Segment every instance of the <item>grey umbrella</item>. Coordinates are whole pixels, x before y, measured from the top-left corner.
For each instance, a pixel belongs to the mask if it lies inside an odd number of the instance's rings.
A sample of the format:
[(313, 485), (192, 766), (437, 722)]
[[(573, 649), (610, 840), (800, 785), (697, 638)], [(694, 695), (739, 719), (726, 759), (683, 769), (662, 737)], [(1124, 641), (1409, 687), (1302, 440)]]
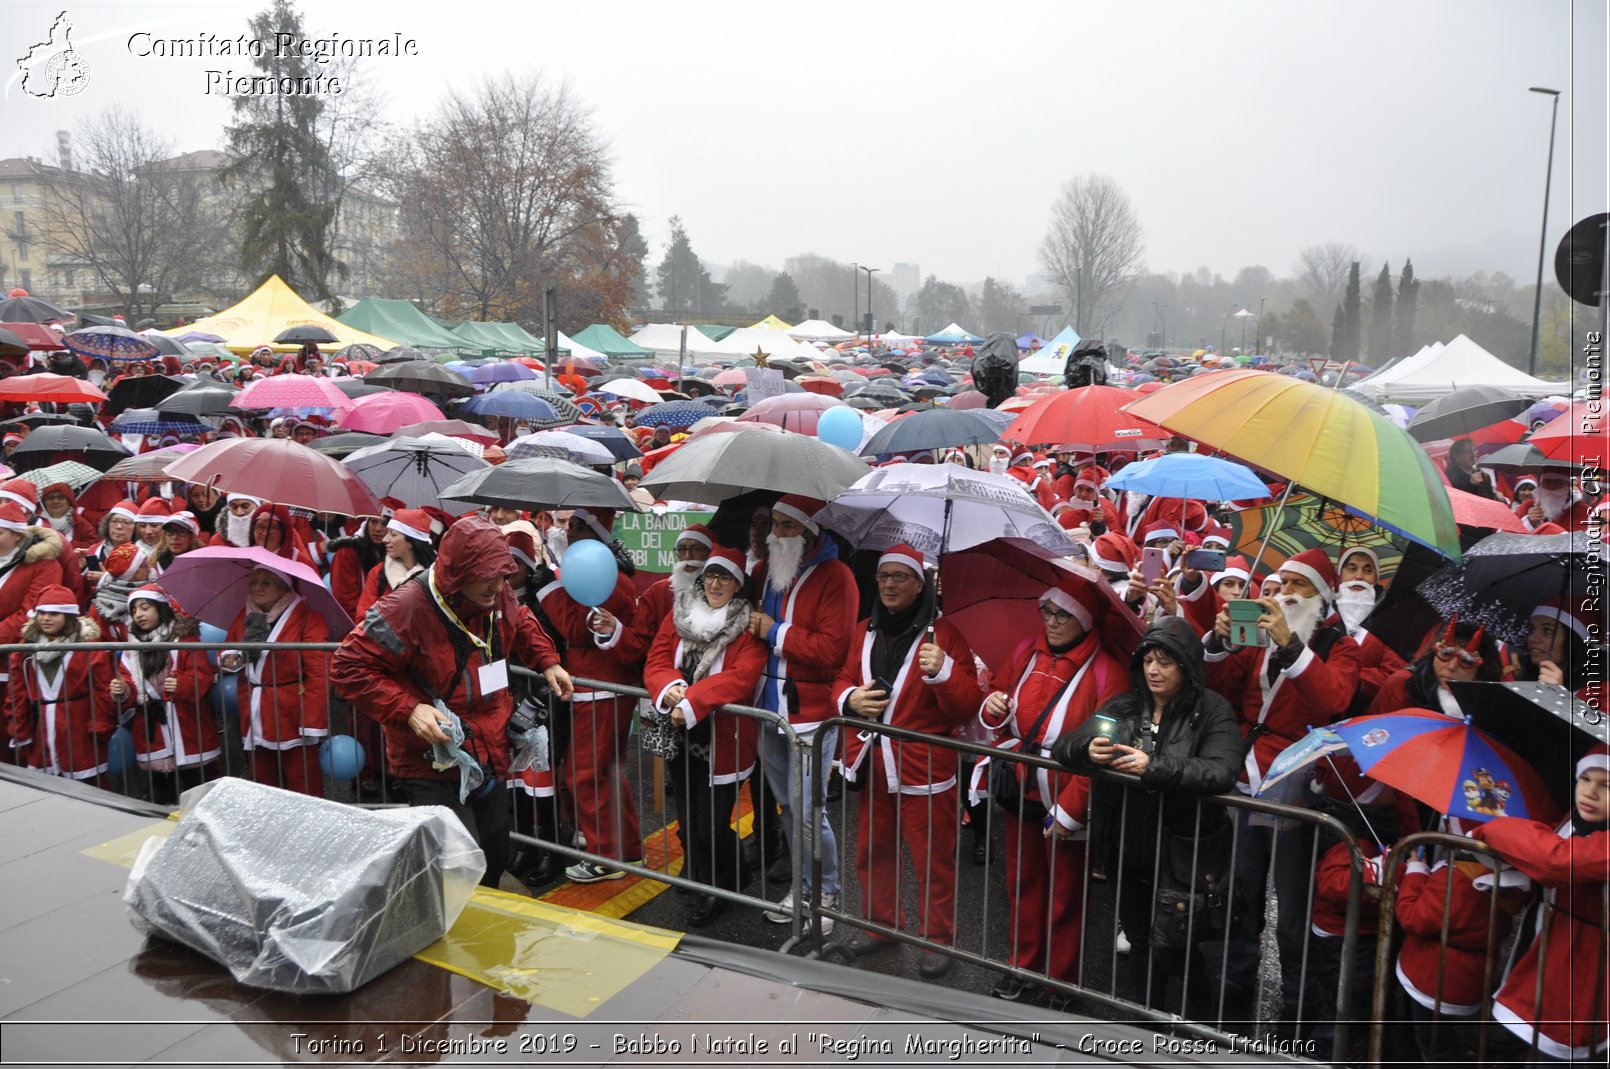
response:
[(363, 377), (370, 385), (384, 385), (395, 389), (427, 395), (454, 397), (466, 397), (474, 395), (475, 389), (464, 377), (441, 365), (430, 362), (410, 361), (404, 363), (388, 364), (375, 369)]
[(1425, 442), (1466, 435), (1525, 411), (1531, 406), (1532, 401), (1503, 388), (1480, 385), (1455, 390), (1429, 403), (1419, 410), (1406, 427), (1410, 435), (1418, 441)]
[(764, 433), (753, 429), (694, 437), (654, 469), (641, 485), (654, 492), (657, 497), (714, 503), (755, 490), (797, 493), (827, 501), (870, 471), (869, 466), (847, 452), (804, 435)]
[(540, 510), (582, 507), (600, 507), (633, 511), (638, 508), (621, 483), (610, 477), (565, 460), (549, 457), (535, 457), (522, 460), (514, 460), (470, 474), (443, 488), (439, 494), (442, 500), (469, 504)]

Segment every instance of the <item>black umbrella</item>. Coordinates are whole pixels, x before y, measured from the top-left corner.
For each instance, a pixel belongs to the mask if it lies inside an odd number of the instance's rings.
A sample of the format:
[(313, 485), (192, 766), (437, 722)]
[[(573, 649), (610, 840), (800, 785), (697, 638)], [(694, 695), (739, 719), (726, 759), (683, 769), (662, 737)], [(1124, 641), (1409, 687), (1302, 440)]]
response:
[(689, 397), (706, 397), (717, 393), (717, 388), (707, 380), (689, 376), (676, 380), (678, 391)]
[(387, 364), (369, 372), (363, 379), (373, 385), (382, 385), (409, 392), (451, 397), (466, 397), (474, 395), (475, 389), (463, 376), (441, 365), (426, 361), (411, 361), (400, 364)]
[(22, 416), (0, 421), (0, 428), (12, 429), (25, 426), (32, 429), (44, 426), (77, 424), (78, 420), (74, 415), (55, 413), (33, 413)]
[(1533, 402), (1510, 391), (1493, 386), (1479, 385), (1455, 390), (1423, 406), (1410, 421), (1406, 429), (1417, 441), (1426, 442), (1467, 435), (1527, 410)]
[(233, 412), (229, 405), (238, 392), (219, 384), (215, 383), (204, 387), (181, 389), (158, 402), (155, 406), (158, 412), (165, 415), (200, 417), (229, 415)]
[(337, 459), (343, 458), (361, 449), (386, 443), (391, 440), (388, 436), (359, 432), (346, 432), (315, 439), (309, 446), (315, 451)]
[(27, 355), (30, 350), (28, 345), (12, 331), (0, 327), (0, 356), (13, 357), (22, 357)]
[(754, 490), (773, 490), (830, 500), (871, 470), (866, 463), (844, 451), (806, 435), (769, 433), (752, 429), (693, 438), (655, 468), (641, 484), (659, 497), (713, 503)]
[(994, 424), (974, 411), (956, 411), (948, 409), (932, 409), (888, 424), (876, 432), (860, 452), (865, 456), (994, 443), (999, 437), (999, 431)]
[(273, 340), (275, 344), (335, 344), (340, 340), (327, 329), (314, 325), (302, 325), (289, 328), (277, 335)]
[(472, 473), (442, 489), (440, 496), (443, 500), (535, 510), (559, 509), (579, 507), (601, 507), (634, 511), (638, 508), (619, 481), (568, 461), (549, 456), (510, 461)]
[(104, 416), (115, 416), (128, 409), (135, 408), (152, 408), (165, 399), (181, 391), (183, 384), (177, 379), (160, 375), (139, 376), (124, 376), (108, 391), (108, 400), (103, 403), (101, 411)]
[(30, 296), (19, 296), (0, 300), (0, 322), (18, 322), (47, 323), (54, 321), (66, 324), (72, 322), (76, 318), (74, 314), (50, 302)]
[(428, 354), (416, 348), (404, 346), (399, 346), (385, 352), (375, 359), (376, 364), (387, 365), (412, 361), (428, 361), (432, 359)]
[(1592, 572), (1589, 561), (1596, 545), (1584, 530), (1553, 535), (1495, 534), (1483, 539), (1465, 553), (1463, 563), (1449, 566), (1420, 584), (1416, 594), (1445, 618), (1456, 614), (1463, 620), (1484, 625), (1495, 638), (1508, 643), (1524, 643), (1530, 631), (1530, 618), (1535, 608), (1550, 599), (1579, 597), (1600, 581)]
[(1519, 442), (1504, 446), (1480, 458), (1479, 462), (1482, 467), (1520, 471), (1550, 469), (1570, 472), (1575, 466), (1568, 460), (1548, 458), (1536, 446), (1526, 442)]
[(337, 388), (351, 399), (355, 399), (380, 393), (391, 392), (390, 387), (376, 383), (370, 383), (358, 378), (343, 377), (332, 380)]
[(338, 350), (332, 355), (335, 359), (358, 360), (378, 363), (383, 353), (379, 347), (364, 343), (353, 343)]
[(892, 406), (874, 396), (869, 396), (862, 394), (858, 394), (845, 398), (845, 403), (852, 408), (869, 411), (881, 410)]
[(35, 429), (12, 453), (8, 463), (19, 473), (66, 461), (78, 461), (104, 472), (119, 461), (132, 455), (131, 451), (97, 429), (75, 426), (50, 426)]
[(1610, 723), (1598, 709), (1577, 698), (1564, 686), (1531, 682), (1501, 683), (1497, 682), (1453, 681), (1449, 687), (1474, 726), (1506, 744), (1535, 769), (1561, 809), (1569, 808), (1571, 787), (1575, 779), (1575, 763), (1595, 742), (1610, 743)]

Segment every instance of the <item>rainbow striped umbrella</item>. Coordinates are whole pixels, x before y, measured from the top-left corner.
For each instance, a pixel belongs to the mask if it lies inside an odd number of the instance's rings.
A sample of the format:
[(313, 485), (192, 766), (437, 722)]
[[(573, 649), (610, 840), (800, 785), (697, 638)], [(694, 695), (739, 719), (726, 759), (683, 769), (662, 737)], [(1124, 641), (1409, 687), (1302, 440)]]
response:
[(1383, 416), (1333, 390), (1285, 376), (1252, 369), (1195, 376), (1128, 404), (1124, 411), (1292, 481), (1315, 494), (1343, 504), (1388, 530), (1424, 545), (1456, 561), (1460, 559), (1458, 531), (1446, 489), (1429, 457), (1409, 435)]

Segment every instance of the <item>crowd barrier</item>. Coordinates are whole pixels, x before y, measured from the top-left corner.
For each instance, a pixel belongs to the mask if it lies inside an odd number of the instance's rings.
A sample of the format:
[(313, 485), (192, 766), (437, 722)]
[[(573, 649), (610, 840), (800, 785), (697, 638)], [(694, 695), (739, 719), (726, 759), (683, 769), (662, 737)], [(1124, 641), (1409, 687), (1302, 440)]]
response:
[[(1393, 966), (1394, 924), (1381, 924), (1372, 961), (1358, 962), (1367, 859), (1343, 823), (1330, 814), (1232, 794), (1192, 800), (1187, 818), (1171, 813), (1170, 826), (1198, 844), (1205, 829), (1228, 822), (1231, 851), (1223, 891), (1232, 932), (1196, 933), (1197, 913), (1189, 912), (1184, 951), (1176, 960), (1148, 953), (1123, 931), (1123, 915), (1147, 917), (1165, 864), (1160, 807), (1146, 836), (1132, 790), (1119, 792), (1117, 854), (1093, 856), (1086, 828), (1070, 839), (1047, 833), (1036, 813), (1007, 813), (988, 799), (969, 805), (974, 767), (980, 757), (1062, 775), (1055, 761), (962, 739), (922, 734), (858, 718), (834, 718), (802, 737), (774, 712), (728, 705), (709, 721), (711, 757), (726, 744), (741, 752), (767, 732), (790, 769), (788, 798), (749, 800), (764, 779), (758, 758), (747, 782), (694, 782), (688, 765), (654, 756), (633, 735), (649, 695), (640, 687), (577, 678), (591, 708), (547, 716), (561, 773), (510, 784), (512, 846), (632, 874), (747, 909), (786, 914), (791, 929), (782, 949), (848, 960), (847, 938), (860, 931), (1013, 978), (1057, 1007), (1075, 1000), (1093, 1011), (1149, 1023), (1224, 1050), (1286, 1054), (1346, 1065), (1412, 1055)], [(327, 691), (329, 733), (359, 736), (367, 752), (363, 772), (353, 780), (321, 775), (317, 744), (254, 758), (242, 748), (238, 706), (214, 682), (209, 699), (219, 746), (206, 776), (302, 777), (332, 799), (371, 807), (407, 804), (387, 770), (378, 731)], [(144, 745), (117, 772), (85, 777), (124, 795), (167, 803), (190, 781), (140, 757)], [(61, 644), (70, 654), (178, 649), (328, 658), (336, 643)], [(1400, 840), (1388, 853), (1380, 888), (1380, 917), (1391, 918), (1404, 864), (1419, 849), (1492, 853), (1474, 840), (1425, 833)], [(1281, 873), (1300, 872), (1299, 948), (1283, 962), (1260, 933), (1276, 906)], [(1486, 998), (1477, 1012), (1457, 1019), (1437, 1005), (1423, 1024), (1433, 1044), (1443, 1032), (1458, 1036), (1459, 1060), (1488, 1065)], [(908, 746), (922, 750), (916, 780), (935, 787), (927, 794), (903, 794), (889, 821), (862, 816)], [(1341, 933), (1314, 936), (1317, 867), (1326, 848), (1344, 843), (1345, 898), (1338, 904), (1333, 881), (1327, 914)], [(839, 761), (852, 734), (867, 751), (853, 785), (806, 772)], [(1492, 991), (1504, 949), (1496, 896), (1484, 945), (1482, 991)], [(774, 805), (786, 812), (787, 877), (776, 854), (754, 856), (766, 819), (782, 821)], [(94, 692), (85, 696), (91, 721), (151, 732)], [(1253, 940), (1254, 988), (1243, 993), (1231, 981), (1238, 940)], [(857, 860), (893, 855), (893, 888), (863, 884)], [(709, 827), (718, 812), (751, 835), (711, 835), (690, 847), (688, 822)], [(1137, 777), (1105, 770), (1090, 778), (1097, 791), (1139, 785)], [(55, 742), (91, 748), (91, 768), (106, 757), (107, 738), (95, 734)], [(936, 929), (930, 915), (959, 901), (974, 911)], [(1207, 859), (1191, 848), (1185, 880), (1195, 886)], [(0, 645), (0, 664), (37, 650), (31, 644)], [(837, 870), (842, 893), (836, 902), (823, 896), (824, 874)], [(1132, 839), (1153, 841), (1150, 857), (1129, 858)], [(834, 833), (836, 852), (811, 831), (824, 822)], [(293, 708), (310, 711), (319, 704), (301, 689)], [(542, 677), (516, 666), (510, 675), (528, 685)], [(1041, 902), (1044, 912), (1032, 917), (1013, 903)], [(1444, 926), (1438, 965), (1454, 950)], [(984, 849), (984, 864), (974, 864), (969, 836)], [(657, 846), (633, 857), (624, 848), (653, 841)], [(710, 871), (689, 873), (695, 854)], [(1291, 1019), (1274, 1020), (1284, 1004)], [(1057, 895), (1035, 885), (1043, 877)]]

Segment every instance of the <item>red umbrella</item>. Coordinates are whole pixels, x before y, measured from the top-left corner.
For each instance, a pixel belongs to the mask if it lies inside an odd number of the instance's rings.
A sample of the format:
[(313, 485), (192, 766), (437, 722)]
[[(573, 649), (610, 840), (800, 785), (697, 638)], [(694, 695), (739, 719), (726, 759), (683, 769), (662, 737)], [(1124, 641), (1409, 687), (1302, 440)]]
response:
[(1486, 528), (1502, 532), (1529, 533), (1528, 529), (1520, 518), (1509, 508), (1499, 501), (1466, 492), (1449, 486), (1447, 490), (1455, 521), (1460, 525)]
[(58, 350), (66, 347), (61, 339), (63, 335), (44, 324), (31, 322), (0, 322), (0, 327), (16, 335), (20, 341), (31, 349), (42, 351)]
[(845, 386), (836, 379), (828, 376), (800, 376), (795, 381), (807, 392), (825, 396), (838, 397), (842, 395)]
[(955, 395), (950, 401), (947, 407), (964, 410), (981, 409), (988, 407), (988, 399), (982, 392), (975, 390), (970, 390)]
[(178, 481), (214, 485), (220, 490), (248, 494), (274, 503), (348, 516), (381, 516), (381, 507), (365, 484), (342, 463), (288, 439), (261, 438), (257, 439), (229, 439), (209, 444), (173, 462), (164, 470), (167, 477)]
[(1029, 445), (1066, 445), (1096, 451), (1135, 447), (1148, 442), (1163, 443), (1171, 437), (1170, 433), (1150, 422), (1120, 410), (1136, 398), (1134, 392), (1115, 387), (1093, 385), (1068, 390), (1037, 400), (1002, 433), (1002, 439)]
[(221, 628), (228, 628), (246, 604), (248, 583), (252, 572), (260, 568), (274, 572), (317, 613), (328, 622), (331, 640), (338, 639), (352, 629), (353, 621), (325, 586), (320, 576), (306, 564), (280, 556), (260, 547), (211, 546), (193, 550), (178, 557), (155, 583), (174, 598), (186, 615)]
[(1602, 465), (1610, 447), (1610, 415), (1605, 412), (1602, 402), (1596, 400), (1591, 402), (1581, 401), (1573, 402), (1569, 409), (1533, 433), (1528, 440), (1548, 458), (1569, 461), (1576, 464)]
[(783, 394), (760, 400), (739, 417), (739, 423), (764, 423), (781, 427), (786, 430), (815, 436), (818, 420), (822, 412), (832, 408), (843, 407), (843, 402), (838, 399), (813, 393)]
[(0, 401), (73, 402), (101, 402), (107, 400), (107, 395), (87, 382), (73, 377), (47, 373), (19, 375), (0, 380)]

